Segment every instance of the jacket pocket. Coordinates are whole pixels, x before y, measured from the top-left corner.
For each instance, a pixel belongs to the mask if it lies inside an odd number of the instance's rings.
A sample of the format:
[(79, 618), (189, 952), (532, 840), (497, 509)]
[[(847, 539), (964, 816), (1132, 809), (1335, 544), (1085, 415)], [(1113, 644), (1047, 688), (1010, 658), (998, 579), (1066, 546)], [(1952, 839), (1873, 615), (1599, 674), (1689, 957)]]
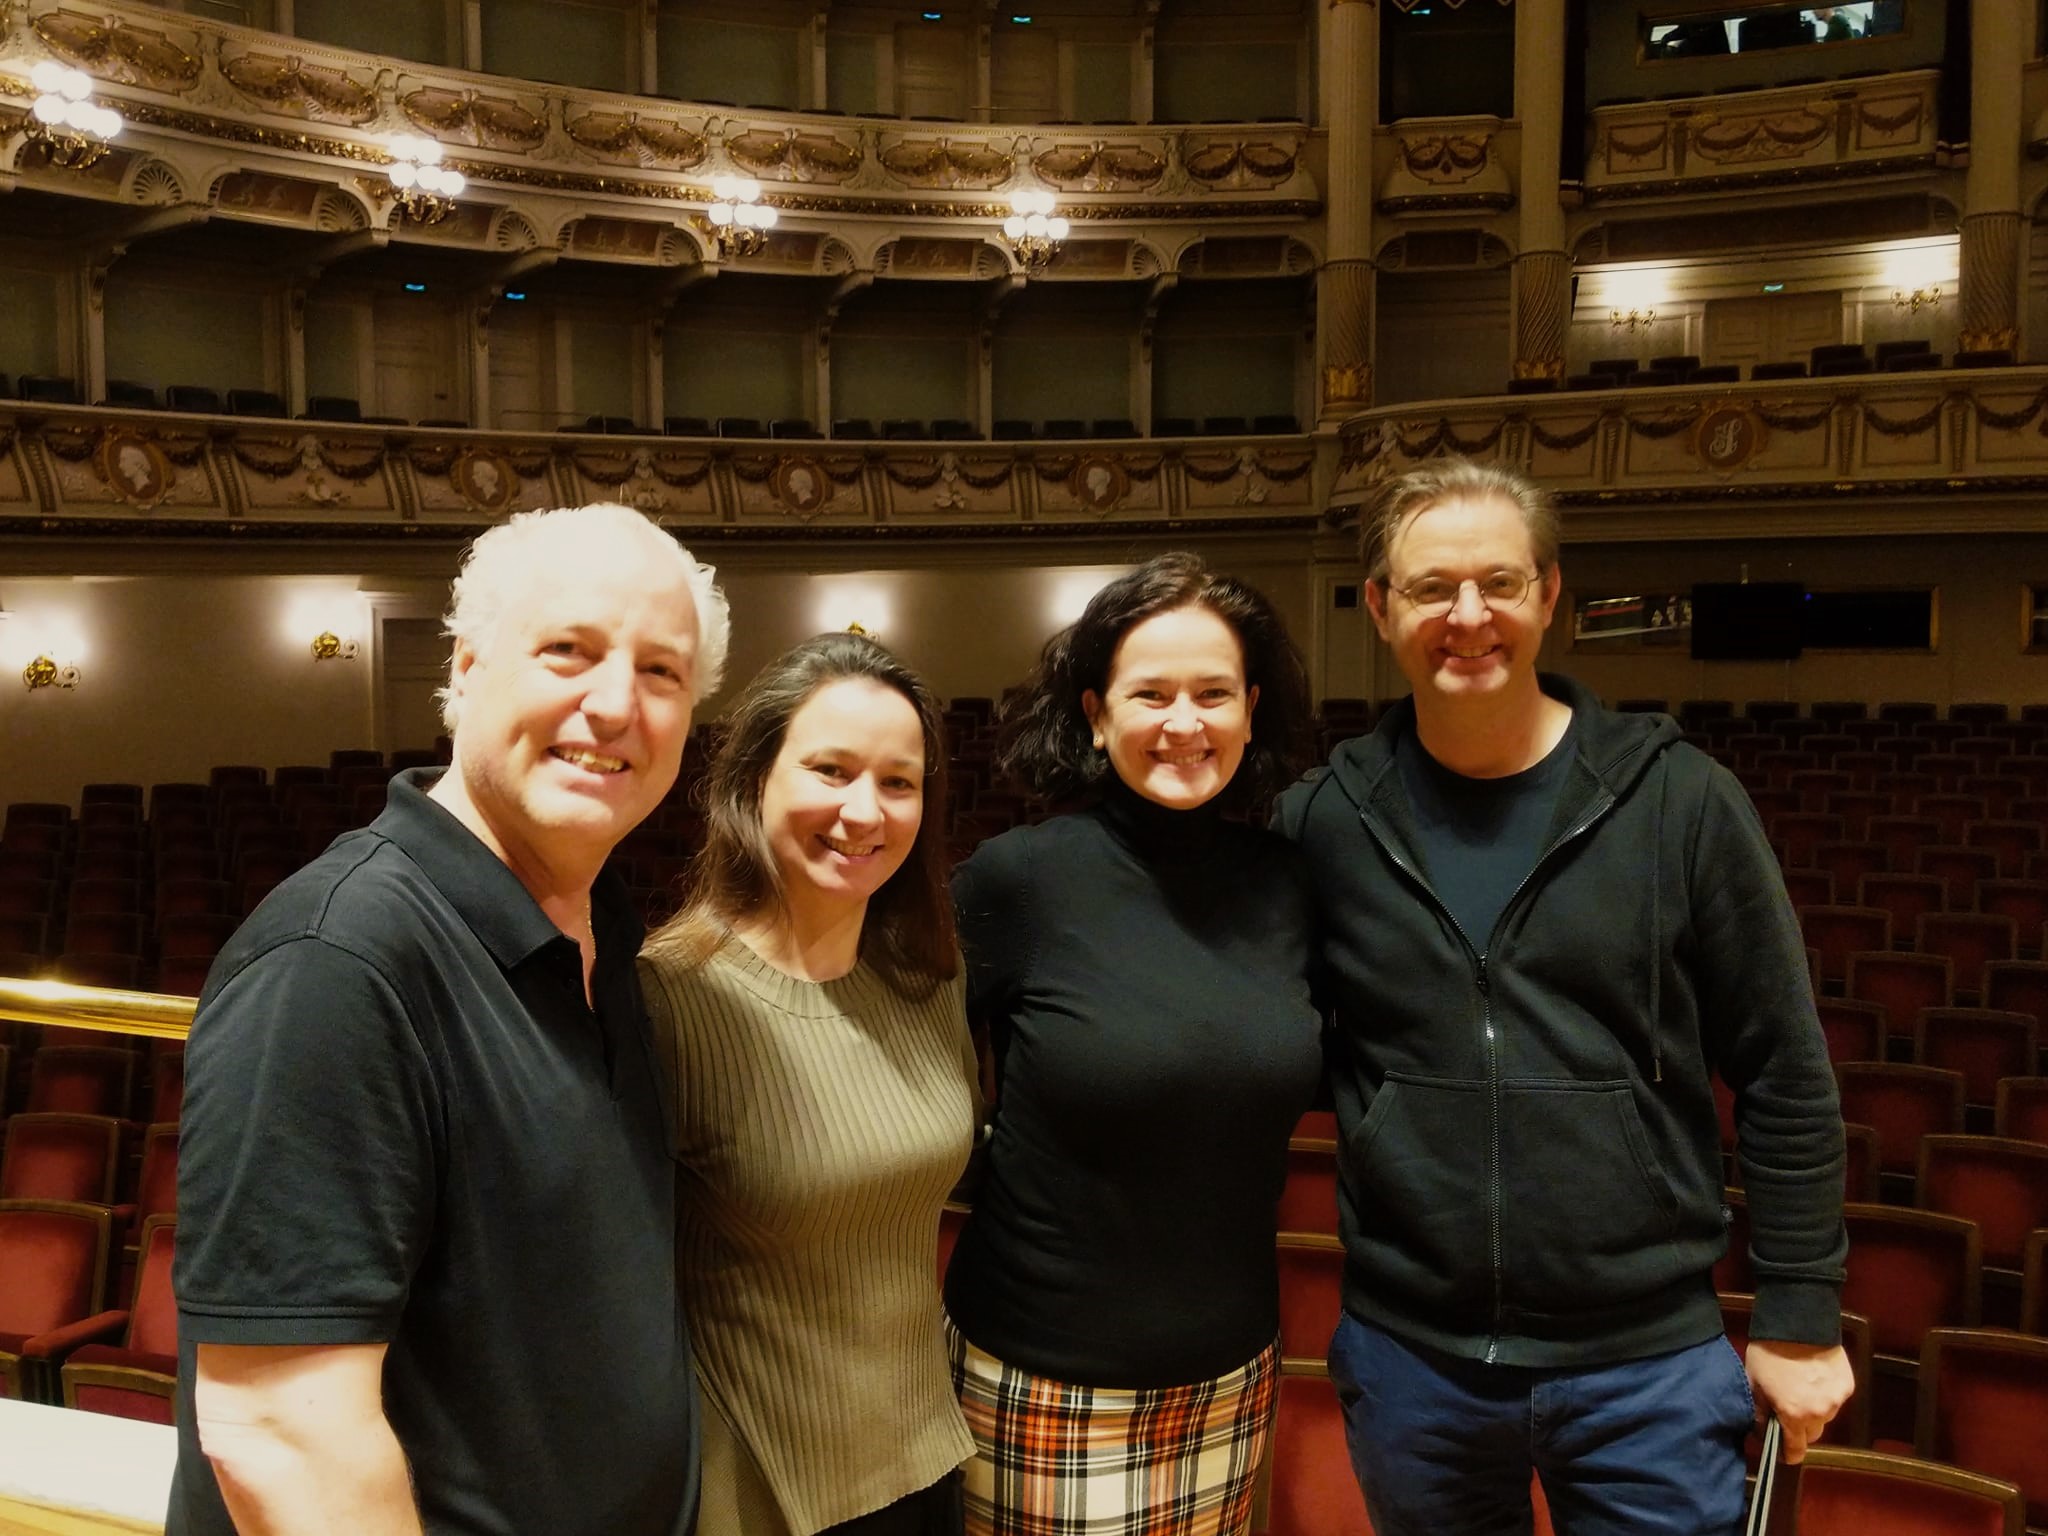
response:
[(1678, 1201), (1654, 1156), (1627, 1081), (1586, 1083), (1510, 1083), (1504, 1087), (1501, 1147), (1504, 1295), (1506, 1309), (1528, 1316), (1562, 1318), (1590, 1313), (1652, 1294), (1677, 1278), (1681, 1267), (1673, 1246)]
[(1364, 1282), (1402, 1304), (1402, 1311), (1421, 1317), (1468, 1316), (1472, 1307), (1491, 1304), (1490, 1131), (1487, 1091), (1481, 1083), (1388, 1074), (1345, 1149), (1346, 1185), (1357, 1219), (1349, 1253)]

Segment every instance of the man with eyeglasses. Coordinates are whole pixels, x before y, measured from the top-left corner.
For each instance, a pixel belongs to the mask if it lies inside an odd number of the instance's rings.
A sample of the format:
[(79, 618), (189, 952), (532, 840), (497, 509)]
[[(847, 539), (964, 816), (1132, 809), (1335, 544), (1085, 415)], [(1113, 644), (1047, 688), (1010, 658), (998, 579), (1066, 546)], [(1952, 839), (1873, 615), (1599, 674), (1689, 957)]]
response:
[[(1561, 1536), (1723, 1536), (1743, 1521), (1744, 1438), (1756, 1417), (1776, 1413), (1795, 1461), (1854, 1389), (1839, 1333), (1844, 1135), (1799, 931), (1772, 852), (1743, 789), (1659, 715), (1618, 715), (1574, 681), (1537, 672), (1538, 653), (1560, 597), (1557, 515), (1541, 489), (1512, 471), (1446, 458), (1390, 482), (1362, 521), (1369, 611), (1413, 691), (1370, 735), (1338, 746), (1328, 767), (1284, 795), (1275, 820), (1303, 849), (1323, 922), (1322, 953), (1335, 1015), (1327, 1049), (1339, 1125), (1344, 1314), (1329, 1352), (1354, 1462), (1378, 1536), (1527, 1532), (1533, 1472)], [(1711, 1270), (1727, 1244), (1714, 1076), (1733, 1089), (1756, 1293), (1746, 1361), (1726, 1341)]]

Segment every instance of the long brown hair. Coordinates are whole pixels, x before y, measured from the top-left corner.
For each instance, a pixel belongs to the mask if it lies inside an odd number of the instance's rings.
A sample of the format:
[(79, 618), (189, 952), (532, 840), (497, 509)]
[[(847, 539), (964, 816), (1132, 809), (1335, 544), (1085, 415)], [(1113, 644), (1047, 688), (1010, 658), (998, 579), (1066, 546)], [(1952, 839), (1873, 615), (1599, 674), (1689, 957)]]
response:
[(899, 992), (919, 997), (957, 973), (959, 961), (945, 859), (946, 759), (940, 702), (919, 676), (878, 642), (850, 633), (827, 633), (805, 640), (754, 676), (721, 723), (725, 735), (701, 787), (707, 840), (693, 861), (683, 909), (648, 940), (648, 952), (691, 968), (704, 962), (736, 922), (756, 913), (785, 911), (785, 891), (761, 814), (763, 787), (797, 711), (822, 687), (848, 678), (871, 681), (903, 695), (917, 715), (925, 753), (920, 825), (904, 863), (869, 900), (860, 936), (860, 954)]

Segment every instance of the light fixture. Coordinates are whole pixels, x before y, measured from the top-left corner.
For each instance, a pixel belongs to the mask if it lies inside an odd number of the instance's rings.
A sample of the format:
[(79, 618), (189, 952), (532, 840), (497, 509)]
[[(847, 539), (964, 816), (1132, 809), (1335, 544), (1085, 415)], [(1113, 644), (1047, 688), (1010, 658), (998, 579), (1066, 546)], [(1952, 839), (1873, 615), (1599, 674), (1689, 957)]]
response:
[(1055, 212), (1056, 204), (1051, 193), (1040, 190), (1020, 190), (1011, 196), (1012, 213), (1003, 223), (1003, 232), (1018, 259), (1031, 274), (1043, 271), (1069, 233), (1069, 221)]
[[(84, 645), (80, 638), (61, 624), (53, 624), (45, 620), (34, 620), (27, 632), (6, 648), (7, 665), (22, 663), (21, 676), (26, 689), (34, 691), (53, 687), (67, 689), (76, 687), (81, 677), (79, 662), (83, 659)], [(16, 626), (11, 622), (8, 627), (11, 632)]]
[(323, 629), (311, 641), (311, 655), (317, 661), (338, 659), (355, 660), (359, 652), (358, 642), (353, 639), (344, 639), (330, 629)]
[(29, 140), (45, 145), (51, 163), (62, 167), (83, 170), (96, 164), (107, 153), (110, 141), (119, 135), (125, 123), (118, 111), (91, 101), (92, 78), (78, 70), (45, 58), (31, 69), (31, 81), (37, 93), (24, 127)]
[(1626, 330), (1632, 333), (1639, 328), (1646, 328), (1653, 323), (1656, 317), (1654, 309), (1646, 307), (1640, 309), (1632, 308), (1626, 311), (1615, 309), (1610, 311), (1610, 325), (1617, 330)]
[(67, 689), (76, 687), (81, 675), (76, 664), (60, 664), (47, 653), (39, 653), (24, 667), (22, 675), (26, 688), (31, 691), (53, 686)]
[(466, 187), (466, 179), (460, 172), (442, 166), (443, 147), (436, 139), (406, 134), (392, 136), (386, 147), (393, 160), (387, 170), (388, 194), (396, 203), (396, 212), (416, 223), (428, 225), (441, 223), (455, 210), (455, 200)]
[(1897, 308), (1916, 314), (1922, 307), (1931, 307), (1940, 301), (1941, 293), (1938, 284), (1929, 283), (1909, 290), (1895, 288), (1892, 295), (1892, 303)]
[(707, 218), (721, 260), (758, 254), (765, 243), (767, 232), (775, 227), (779, 219), (778, 209), (761, 202), (761, 188), (759, 182), (750, 178), (721, 176), (713, 180), (713, 201), (707, 209)]

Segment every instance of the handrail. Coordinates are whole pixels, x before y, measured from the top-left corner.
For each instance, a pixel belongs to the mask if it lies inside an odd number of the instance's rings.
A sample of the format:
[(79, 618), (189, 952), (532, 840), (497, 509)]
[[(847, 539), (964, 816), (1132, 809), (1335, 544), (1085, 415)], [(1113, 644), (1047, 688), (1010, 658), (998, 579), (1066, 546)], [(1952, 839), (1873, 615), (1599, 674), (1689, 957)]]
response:
[(82, 986), (56, 981), (0, 977), (0, 1017), (36, 1024), (84, 1028), (164, 1039), (183, 1040), (188, 1035), (195, 1007), (195, 999), (162, 994)]

